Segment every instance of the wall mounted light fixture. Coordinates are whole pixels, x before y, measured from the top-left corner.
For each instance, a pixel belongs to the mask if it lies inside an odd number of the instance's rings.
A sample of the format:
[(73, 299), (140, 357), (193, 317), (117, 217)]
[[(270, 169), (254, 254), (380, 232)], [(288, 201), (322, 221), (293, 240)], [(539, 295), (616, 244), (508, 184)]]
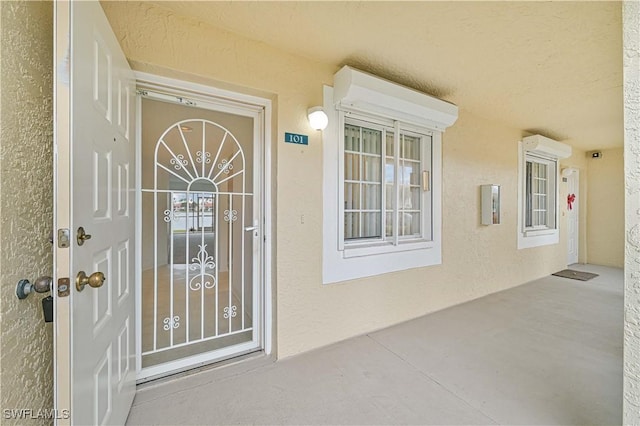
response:
[(328, 123), (328, 117), (321, 106), (316, 106), (308, 109), (308, 119), (311, 127), (315, 130), (323, 130), (327, 127)]
[(576, 170), (576, 169), (572, 167), (562, 168), (561, 173), (562, 177), (567, 177), (574, 173)]

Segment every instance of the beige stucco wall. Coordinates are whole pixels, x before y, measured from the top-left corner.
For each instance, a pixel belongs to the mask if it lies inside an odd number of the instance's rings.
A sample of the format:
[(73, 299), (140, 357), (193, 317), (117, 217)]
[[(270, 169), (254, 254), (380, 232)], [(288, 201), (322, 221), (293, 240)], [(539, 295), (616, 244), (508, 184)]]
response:
[[(52, 48), (53, 10), (51, 2), (2, 2), (0, 6), (0, 161), (0, 330), (1, 347), (0, 370), (0, 409), (33, 409), (35, 416), (39, 410), (52, 408), (52, 324), (44, 324), (41, 305), (42, 295), (31, 295), (20, 302), (15, 295), (15, 285), (21, 277), (33, 280), (40, 275), (52, 275), (52, 249), (48, 240), (52, 225), (52, 117)], [(2, 411), (0, 424), (49, 424), (48, 420), (7, 420)]]
[[(561, 244), (524, 250), (516, 250), (517, 142), (523, 135), (522, 131), (484, 120), (467, 112), (462, 104), (458, 122), (444, 134), (443, 265), (411, 270), (332, 285), (322, 285), (322, 154), (320, 133), (309, 130), (304, 113), (309, 106), (321, 104), (322, 84), (331, 84), (337, 65), (317, 63), (279, 51), (261, 43), (167, 13), (162, 9), (148, 4), (111, 2), (102, 4), (127, 56), (137, 69), (231, 87), (247, 92), (262, 92), (276, 101), (274, 141), (276, 202), (276, 218), (277, 350), (280, 357), (288, 356), (488, 294), (549, 274), (566, 266), (566, 252), (563, 234)], [(480, 226), (479, 184), (496, 183), (502, 185), (502, 225), (489, 227)], [(311, 134), (308, 148), (283, 143), (284, 131)]]
[(640, 264), (638, 260), (640, 256), (640, 3), (636, 1), (627, 1), (623, 5), (624, 51), (624, 73), (625, 133), (624, 160), (625, 190), (625, 231), (626, 235), (625, 258), (625, 283), (624, 298), (625, 302), (624, 361), (623, 424), (632, 425), (640, 424)]
[(588, 159), (589, 176), (588, 185), (588, 238), (589, 252), (588, 263), (618, 267), (623, 267), (624, 261), (624, 177), (623, 148), (603, 150), (601, 159)]

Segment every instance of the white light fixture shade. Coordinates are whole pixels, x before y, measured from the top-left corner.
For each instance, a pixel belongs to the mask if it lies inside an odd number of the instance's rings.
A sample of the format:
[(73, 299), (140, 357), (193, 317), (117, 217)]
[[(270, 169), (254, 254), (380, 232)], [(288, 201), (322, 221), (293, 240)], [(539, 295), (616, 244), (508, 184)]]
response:
[(576, 170), (576, 169), (572, 167), (567, 167), (569, 168), (563, 168), (561, 172), (562, 177), (567, 177), (574, 173)]
[(327, 127), (328, 123), (328, 117), (321, 106), (317, 106), (308, 109), (308, 119), (311, 127), (315, 130), (323, 130)]

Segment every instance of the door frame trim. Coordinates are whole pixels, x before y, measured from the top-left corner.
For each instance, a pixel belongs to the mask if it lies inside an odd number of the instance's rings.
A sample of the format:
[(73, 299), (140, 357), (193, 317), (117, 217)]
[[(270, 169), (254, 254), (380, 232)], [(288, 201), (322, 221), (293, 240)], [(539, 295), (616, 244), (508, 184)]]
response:
[[(273, 355), (275, 318), (272, 279), (273, 250), (272, 183), (272, 105), (271, 99), (240, 93), (211, 86), (143, 72), (135, 71), (136, 87), (144, 87), (154, 91), (184, 94), (187, 97), (205, 102), (215, 100), (216, 104), (228, 105), (233, 108), (240, 104), (246, 105), (248, 111), (252, 107), (262, 109), (262, 120), (255, 125), (259, 127), (262, 139), (261, 152), (262, 156), (261, 161), (262, 180), (261, 184), (262, 198), (262, 232), (263, 238), (260, 263), (261, 263), (262, 297), (259, 312), (262, 318), (262, 326), (258, 336), (259, 344), (267, 357)], [(142, 97), (138, 96), (136, 100), (137, 105), (136, 150), (138, 165), (136, 169), (136, 233), (140, 234), (142, 229), (141, 204), (141, 163), (142, 119), (141, 109)], [(140, 237), (136, 241), (136, 313), (137, 319), (136, 328), (136, 374), (139, 375), (141, 371), (141, 296), (141, 267), (142, 241)], [(149, 376), (143, 380), (149, 380), (154, 378)], [(188, 368), (197, 368), (197, 364)]]
[[(53, 229), (70, 228), (70, 215), (71, 211), (69, 198), (62, 199), (63, 193), (70, 193), (71, 183), (71, 136), (70, 132), (71, 120), (71, 110), (70, 71), (59, 65), (66, 63), (71, 41), (71, 5), (69, 1), (56, 1), (53, 5), (54, 39), (53, 48), (54, 104), (53, 189), (54, 204), (53, 215)], [(51, 293), (54, 299), (53, 378), (53, 407), (60, 412), (72, 409), (71, 384), (72, 361), (71, 356), (72, 333), (71, 326), (71, 301), (73, 293), (66, 297), (60, 297), (54, 289)], [(55, 244), (53, 250), (53, 272), (54, 284), (61, 277), (71, 277), (70, 253), (68, 248), (60, 248)], [(70, 425), (71, 421), (69, 417), (54, 419), (54, 425)], [(68, 191), (59, 191), (63, 186)]]

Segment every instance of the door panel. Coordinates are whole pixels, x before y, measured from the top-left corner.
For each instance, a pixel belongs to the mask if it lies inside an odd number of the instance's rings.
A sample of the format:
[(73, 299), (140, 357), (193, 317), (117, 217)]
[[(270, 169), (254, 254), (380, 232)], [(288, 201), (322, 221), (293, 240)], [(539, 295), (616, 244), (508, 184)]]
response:
[(579, 204), (578, 200), (579, 192), (579, 171), (575, 170), (567, 179), (567, 196), (572, 194), (576, 196), (570, 208), (567, 204), (567, 242), (568, 256), (567, 261), (568, 265), (578, 263), (579, 257), (579, 229), (578, 225), (579, 221)]
[[(70, 228), (71, 247), (56, 249), (56, 277), (70, 277), (72, 294), (67, 298), (58, 296), (56, 302), (56, 408), (70, 408), (71, 422), (75, 424), (124, 424), (135, 393), (134, 349), (135, 307), (132, 287), (133, 279), (134, 215), (132, 211), (135, 195), (132, 166), (135, 162), (135, 144), (133, 138), (135, 79), (97, 0), (56, 4), (56, 47), (70, 34), (66, 56), (56, 55), (58, 76), (67, 68), (67, 79), (56, 77), (56, 96), (69, 96), (69, 110), (56, 98), (56, 144), (59, 155), (56, 166), (56, 228)], [(75, 278), (80, 270), (89, 275), (101, 271), (106, 278), (101, 286), (85, 285), (82, 290), (75, 289)], [(81, 226), (92, 237), (76, 242), (76, 230)], [(67, 163), (60, 153), (68, 153), (71, 161)], [(69, 184), (63, 185), (67, 177)]]

